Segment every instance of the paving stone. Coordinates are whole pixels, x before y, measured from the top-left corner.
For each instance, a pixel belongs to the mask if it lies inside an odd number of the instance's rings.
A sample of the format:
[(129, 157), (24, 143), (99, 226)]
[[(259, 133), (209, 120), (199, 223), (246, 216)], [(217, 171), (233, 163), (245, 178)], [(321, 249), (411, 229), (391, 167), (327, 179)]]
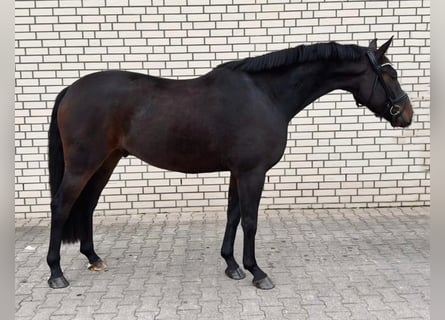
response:
[(129, 305), (124, 305), (126, 306), (119, 305), (118, 308), (118, 314), (113, 318), (111, 319), (118, 320), (135, 319), (136, 317), (135, 311), (137, 308), (137, 306)]
[(219, 310), (220, 302), (218, 301), (212, 301), (206, 300), (204, 301), (200, 301), (201, 309), (201, 311), (199, 315), (199, 318), (204, 319), (223, 319), (223, 317)]
[(237, 308), (227, 308), (219, 307), (219, 311), (222, 315), (223, 320), (227, 320), (240, 319), (240, 315), (242, 307), (240, 306)]
[(281, 320), (283, 317), (283, 307), (281, 306), (261, 306), (260, 308), (264, 313), (265, 318), (269, 320)]
[[(227, 320), (242, 319), (350, 319), (355, 320), (390, 319), (429, 319), (430, 294), (429, 243), (429, 208), (370, 208), (366, 209), (300, 210), (270, 210), (260, 213), (256, 246), (257, 260), (277, 286), (271, 291), (260, 291), (251, 284), (252, 276), (248, 273), (245, 279), (235, 282), (224, 275), (225, 264), (219, 253), (224, 233), (225, 213), (205, 213), (199, 212), (118, 216), (97, 216), (95, 222), (95, 246), (98, 253), (109, 265), (108, 271), (94, 273), (87, 270), (85, 257), (79, 253), (79, 245), (63, 245), (61, 252), (63, 269), (71, 286), (58, 290), (49, 289), (46, 282), (50, 271), (46, 264), (49, 229), (49, 219), (16, 220), (16, 265), (15, 289), (16, 320), (65, 319), (87, 320), (92, 319), (154, 319), (158, 320), (203, 319)], [(237, 261), (242, 262), (242, 233), (240, 229), (234, 250)]]
[(135, 314), (136, 318), (135, 319), (139, 320), (156, 319), (158, 312), (151, 312), (147, 311), (145, 312), (136, 312)]

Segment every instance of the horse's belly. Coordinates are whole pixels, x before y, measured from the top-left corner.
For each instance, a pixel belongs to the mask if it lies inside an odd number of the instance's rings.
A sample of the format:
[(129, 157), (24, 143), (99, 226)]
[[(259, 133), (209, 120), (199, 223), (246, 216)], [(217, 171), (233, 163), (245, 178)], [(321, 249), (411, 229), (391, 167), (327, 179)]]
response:
[(179, 159), (175, 157), (142, 157), (135, 155), (137, 157), (149, 164), (159, 168), (174, 171), (186, 173), (198, 173), (209, 172), (222, 171), (229, 170), (223, 165), (215, 161), (210, 161), (207, 157), (203, 156), (202, 158), (185, 158)]
[(129, 153), (137, 157), (147, 163), (162, 169), (187, 173), (211, 172), (228, 170), (223, 160), (223, 155), (205, 146), (199, 146), (199, 143), (195, 142), (195, 144), (185, 143), (178, 142), (172, 145), (163, 143), (160, 141), (152, 142), (148, 141), (144, 144), (134, 149), (131, 145), (126, 149)]

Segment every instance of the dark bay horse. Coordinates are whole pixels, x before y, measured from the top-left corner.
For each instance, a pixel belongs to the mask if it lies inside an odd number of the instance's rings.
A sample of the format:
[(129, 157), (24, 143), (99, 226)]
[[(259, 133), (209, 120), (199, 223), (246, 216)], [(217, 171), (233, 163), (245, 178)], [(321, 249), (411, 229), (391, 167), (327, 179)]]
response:
[(405, 127), (411, 124), (413, 112), (410, 100), (397, 81), (397, 73), (384, 55), (391, 43), (392, 38), (378, 49), (374, 39), (368, 47), (323, 43), (280, 50), (262, 56), (224, 63), (201, 77), (188, 80), (170, 80), (124, 71), (105, 71), (84, 76), (59, 93), (54, 106), (49, 132), (49, 164), (51, 195), (51, 232), (47, 260), (51, 273), (48, 283), (51, 288), (62, 288), (69, 285), (63, 274), (60, 264), (61, 242), (73, 243), (80, 240), (80, 251), (88, 258), (91, 270), (101, 270), (107, 267), (94, 250), (92, 215), (101, 193), (121, 157), (132, 155), (150, 164), (161, 168), (187, 173), (230, 171), (231, 175), (228, 196), (227, 223), (221, 253), (227, 264), (226, 275), (233, 279), (241, 279), (246, 276), (232, 255), (237, 228), (240, 220), (244, 235), (243, 267), (252, 273), (254, 285), (262, 289), (271, 289), (274, 285), (255, 260), (255, 237), (257, 229), (258, 209), (266, 172), (280, 160), (285, 149), (289, 122), (298, 112), (318, 98), (336, 89), (342, 89), (352, 93), (358, 105), (364, 105), (377, 116), (386, 119), (394, 127)]

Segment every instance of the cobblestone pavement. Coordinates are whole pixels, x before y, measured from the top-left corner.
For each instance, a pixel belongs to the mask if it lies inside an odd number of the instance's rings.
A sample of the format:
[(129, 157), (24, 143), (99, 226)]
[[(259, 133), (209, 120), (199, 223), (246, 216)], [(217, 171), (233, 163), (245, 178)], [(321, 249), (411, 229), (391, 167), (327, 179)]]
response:
[[(95, 216), (95, 242), (97, 251), (109, 266), (108, 271), (97, 273), (87, 271), (85, 258), (80, 254), (78, 245), (63, 245), (62, 250), (62, 266), (71, 286), (64, 289), (54, 290), (47, 287), (49, 271), (46, 263), (49, 229), (49, 219), (16, 220), (16, 271), (16, 320), (31, 319), (167, 319), (318, 319), (429, 319), (430, 290), (429, 245), (429, 208), (393, 208), (389, 209), (281, 210), (268, 210), (260, 213), (259, 228), (257, 236), (257, 260), (277, 286), (269, 291), (258, 290), (251, 283), (251, 275), (240, 281), (231, 280), (224, 275), (225, 264), (219, 253), (225, 225), (225, 213), (179, 213), (130, 216)], [(239, 229), (235, 253), (241, 263), (242, 237)]]

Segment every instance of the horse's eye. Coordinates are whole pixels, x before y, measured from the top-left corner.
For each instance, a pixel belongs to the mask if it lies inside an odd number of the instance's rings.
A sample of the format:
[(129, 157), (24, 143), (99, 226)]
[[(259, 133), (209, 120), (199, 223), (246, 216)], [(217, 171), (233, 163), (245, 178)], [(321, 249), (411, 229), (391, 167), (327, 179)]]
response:
[(389, 66), (384, 66), (382, 69), (383, 72), (389, 75), (392, 79), (397, 80), (397, 74), (396, 70), (388, 65)]

